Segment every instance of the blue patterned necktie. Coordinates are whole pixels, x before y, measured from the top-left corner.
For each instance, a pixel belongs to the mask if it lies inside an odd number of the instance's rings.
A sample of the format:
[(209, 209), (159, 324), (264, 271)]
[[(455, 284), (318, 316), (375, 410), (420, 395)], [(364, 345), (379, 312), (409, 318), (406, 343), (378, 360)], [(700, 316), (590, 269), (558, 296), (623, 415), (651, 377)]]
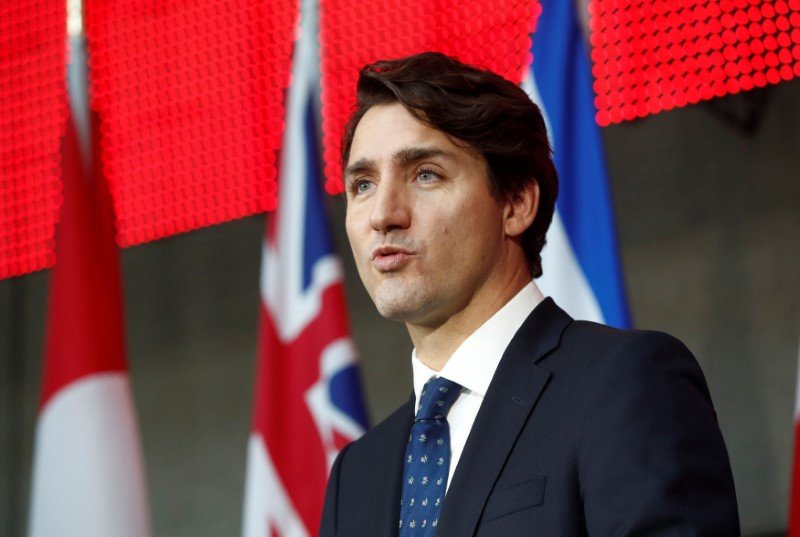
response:
[(449, 426), (446, 419), (448, 411), (459, 395), (462, 387), (456, 383), (438, 376), (428, 381), (421, 392), (419, 408), (412, 426), (405, 458), (399, 530), (400, 537), (413, 536), (434, 536), (446, 491), (450, 462), (450, 443)]

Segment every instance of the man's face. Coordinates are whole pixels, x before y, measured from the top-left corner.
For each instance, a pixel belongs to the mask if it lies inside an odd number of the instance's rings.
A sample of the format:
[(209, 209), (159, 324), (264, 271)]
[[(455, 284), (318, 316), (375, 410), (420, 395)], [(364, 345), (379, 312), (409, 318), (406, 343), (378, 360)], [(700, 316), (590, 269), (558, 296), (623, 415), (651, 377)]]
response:
[(380, 313), (385, 317), (419, 326), (436, 327), (477, 300), (487, 286), (498, 285), (491, 279), (503, 262), (504, 204), (490, 195), (485, 158), (443, 133), (417, 120), (399, 103), (372, 107), (363, 117), (356, 128), (345, 173), (347, 200), (346, 229), (361, 279)]

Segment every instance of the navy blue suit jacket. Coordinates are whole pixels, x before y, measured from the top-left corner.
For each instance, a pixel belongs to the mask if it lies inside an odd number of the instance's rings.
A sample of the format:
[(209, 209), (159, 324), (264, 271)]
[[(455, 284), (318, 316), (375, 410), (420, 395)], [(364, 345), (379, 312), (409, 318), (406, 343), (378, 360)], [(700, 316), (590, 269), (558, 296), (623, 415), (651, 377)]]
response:
[[(533, 311), (506, 349), (475, 421), (447, 493), (436, 537), (487, 536), (735, 536), (740, 534), (734, 486), (727, 453), (703, 374), (693, 356), (681, 342), (664, 333), (620, 330), (572, 319), (548, 298)], [(320, 536), (397, 536), (404, 451), (413, 417), (414, 398), (338, 455), (328, 483)]]

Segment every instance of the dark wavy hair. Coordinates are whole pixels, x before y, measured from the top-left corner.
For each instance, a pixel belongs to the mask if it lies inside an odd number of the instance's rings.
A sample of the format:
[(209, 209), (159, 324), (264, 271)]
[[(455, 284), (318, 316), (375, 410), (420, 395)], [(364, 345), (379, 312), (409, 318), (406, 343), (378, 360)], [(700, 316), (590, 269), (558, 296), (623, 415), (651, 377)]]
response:
[(537, 213), (531, 226), (522, 234), (521, 243), (533, 278), (542, 275), (540, 252), (545, 244), (545, 236), (552, 219), (558, 192), (558, 181), (544, 120), (538, 106), (515, 84), (488, 70), (468, 65), (439, 53), (427, 52), (398, 59), (378, 61), (362, 68), (358, 80), (356, 109), (345, 127), (342, 146), (342, 167), (347, 165), (355, 129), (365, 114), (372, 106), (400, 102), (416, 119), (465, 143), (484, 157), (487, 163), (490, 193), (497, 199), (508, 199), (533, 182), (538, 183), (540, 195)]

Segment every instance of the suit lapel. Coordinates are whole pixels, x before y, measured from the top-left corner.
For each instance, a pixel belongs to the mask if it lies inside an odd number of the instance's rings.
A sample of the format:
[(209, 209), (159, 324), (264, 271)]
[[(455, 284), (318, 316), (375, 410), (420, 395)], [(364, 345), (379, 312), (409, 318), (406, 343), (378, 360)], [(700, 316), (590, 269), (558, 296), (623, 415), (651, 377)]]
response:
[(487, 499), (523, 427), (548, 381), (550, 373), (535, 363), (558, 346), (562, 332), (572, 319), (549, 298), (535, 308), (514, 337), (502, 357), (468, 438), (448, 491), (438, 527), (439, 535), (473, 535)]
[(403, 461), (409, 433), (414, 417), (415, 399), (413, 393), (410, 400), (393, 414), (386, 424), (387, 432), (383, 437), (383, 444), (375, 449), (376, 461), (383, 457), (384, 464), (375, 464), (375, 475), (376, 491), (386, 491), (386, 494), (376, 493), (375, 512), (366, 515), (376, 521), (376, 532), (372, 534), (378, 537), (395, 537), (398, 533), (398, 523), (400, 516), (401, 483), (403, 472)]

